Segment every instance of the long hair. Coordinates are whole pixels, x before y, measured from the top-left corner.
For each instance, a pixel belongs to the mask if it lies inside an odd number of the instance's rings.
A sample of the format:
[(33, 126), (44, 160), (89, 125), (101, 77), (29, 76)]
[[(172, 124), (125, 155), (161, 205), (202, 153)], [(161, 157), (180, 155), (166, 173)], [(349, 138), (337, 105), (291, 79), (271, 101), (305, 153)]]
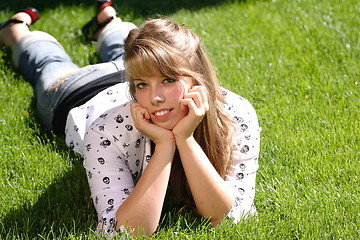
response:
[[(192, 77), (194, 85), (200, 85), (205, 86), (208, 95), (209, 109), (207, 113), (197, 128), (194, 133), (194, 137), (201, 147), (220, 176), (224, 178), (231, 165), (232, 127), (232, 122), (227, 116), (224, 111), (224, 101), (215, 72), (201, 44), (199, 37), (184, 26), (179, 25), (168, 19), (153, 19), (145, 22), (143, 26), (139, 29), (133, 29), (125, 41), (124, 65), (129, 81), (131, 97), (136, 101), (133, 79), (140, 76), (150, 76), (155, 73), (159, 72), (165, 76), (176, 79), (181, 76)], [(194, 203), (178, 153), (176, 153), (174, 158), (169, 185), (175, 195), (185, 202), (187, 206), (194, 207)]]

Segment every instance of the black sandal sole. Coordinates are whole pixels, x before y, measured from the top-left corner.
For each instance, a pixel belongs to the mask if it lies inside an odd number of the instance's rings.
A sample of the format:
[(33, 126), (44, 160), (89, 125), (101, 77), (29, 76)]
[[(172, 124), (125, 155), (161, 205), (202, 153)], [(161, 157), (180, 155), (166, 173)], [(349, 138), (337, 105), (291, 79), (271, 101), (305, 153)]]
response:
[(118, 15), (118, 13), (116, 13), (116, 15), (108, 18), (104, 21), (102, 23), (98, 23), (97, 21), (97, 17), (92, 18), (91, 20), (82, 27), (82, 33), (86, 40), (96, 40), (95, 38), (95, 34), (101, 29), (107, 25), (111, 20), (115, 19)]
[[(103, 22), (102, 23), (98, 23), (97, 20), (97, 15), (94, 17), (82, 27), (82, 33), (85, 38), (85, 40), (96, 40), (95, 37), (96, 33), (102, 28), (106, 26), (111, 20), (115, 19), (118, 15), (118, 13), (116, 13), (116, 16), (114, 16), (110, 17)], [(98, 13), (108, 6), (112, 6), (113, 2), (112, 0), (97, 0), (97, 14)]]

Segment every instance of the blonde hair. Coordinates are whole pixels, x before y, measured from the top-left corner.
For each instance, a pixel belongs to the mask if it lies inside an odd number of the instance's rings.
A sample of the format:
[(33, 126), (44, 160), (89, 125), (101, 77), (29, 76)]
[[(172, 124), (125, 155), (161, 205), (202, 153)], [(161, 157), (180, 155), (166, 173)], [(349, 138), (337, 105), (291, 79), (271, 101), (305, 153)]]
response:
[[(185, 76), (192, 77), (194, 85), (200, 85), (205, 86), (208, 94), (209, 110), (204, 118), (195, 131), (194, 137), (200, 145), (220, 176), (224, 178), (231, 165), (232, 127), (231, 121), (224, 112), (224, 101), (215, 72), (201, 44), (199, 37), (187, 28), (183, 26), (179, 25), (168, 19), (153, 19), (145, 22), (140, 29), (133, 29), (125, 41), (125, 53), (124, 57), (125, 69), (129, 79), (130, 91), (132, 98), (136, 101), (133, 79), (140, 76), (150, 76), (155, 73), (159, 72), (165, 76), (176, 79), (180, 76)], [(170, 182), (170, 186), (179, 197), (184, 200), (186, 204), (194, 206), (191, 193), (188, 187), (184, 171), (177, 153), (174, 159)]]

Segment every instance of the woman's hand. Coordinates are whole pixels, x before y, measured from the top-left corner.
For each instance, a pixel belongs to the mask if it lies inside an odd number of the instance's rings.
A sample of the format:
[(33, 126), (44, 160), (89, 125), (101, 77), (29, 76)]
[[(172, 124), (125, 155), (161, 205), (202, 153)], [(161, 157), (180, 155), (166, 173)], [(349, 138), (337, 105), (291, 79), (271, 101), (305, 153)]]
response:
[(181, 100), (182, 107), (187, 107), (189, 110), (188, 115), (179, 121), (172, 131), (176, 139), (186, 139), (192, 136), (195, 130), (206, 114), (209, 109), (207, 93), (205, 86), (193, 86), (188, 93), (184, 95), (184, 99)]
[(215, 226), (223, 220), (225, 216), (231, 209), (233, 201), (232, 192), (217, 171), (202, 148), (193, 136), (193, 133), (209, 110), (208, 95), (204, 86), (194, 86), (184, 97), (182, 101), (183, 106), (189, 108), (189, 114), (180, 120), (173, 130), (177, 147), (186, 177), (198, 214), (210, 219), (211, 223)]
[(156, 145), (162, 143), (171, 143), (174, 141), (174, 137), (172, 132), (163, 128), (160, 127), (150, 122), (150, 115), (146, 109), (142, 107), (139, 103), (133, 102), (132, 102), (130, 106), (130, 108), (135, 127), (146, 136), (152, 140)]

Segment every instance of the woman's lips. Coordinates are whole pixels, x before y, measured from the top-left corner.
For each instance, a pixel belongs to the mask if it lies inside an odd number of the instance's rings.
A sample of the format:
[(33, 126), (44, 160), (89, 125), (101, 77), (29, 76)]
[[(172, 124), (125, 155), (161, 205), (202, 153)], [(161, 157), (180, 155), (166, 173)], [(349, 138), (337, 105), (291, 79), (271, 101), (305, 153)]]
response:
[(163, 120), (164, 119), (169, 115), (172, 110), (173, 109), (162, 109), (164, 110), (157, 111), (153, 113), (154, 118), (155, 118), (159, 120)]

